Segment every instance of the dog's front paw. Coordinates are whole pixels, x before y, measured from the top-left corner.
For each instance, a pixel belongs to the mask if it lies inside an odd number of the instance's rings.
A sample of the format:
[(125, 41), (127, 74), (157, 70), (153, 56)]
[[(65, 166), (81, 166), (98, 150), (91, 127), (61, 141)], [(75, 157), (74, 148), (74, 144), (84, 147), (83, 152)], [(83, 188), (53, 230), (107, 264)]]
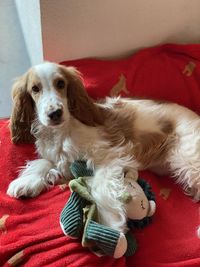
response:
[(9, 186), (7, 192), (8, 195), (15, 198), (26, 197), (34, 197), (40, 194), (41, 192), (45, 187), (45, 183), (43, 183), (41, 179), (37, 179), (29, 180), (30, 179), (20, 177), (12, 181)]

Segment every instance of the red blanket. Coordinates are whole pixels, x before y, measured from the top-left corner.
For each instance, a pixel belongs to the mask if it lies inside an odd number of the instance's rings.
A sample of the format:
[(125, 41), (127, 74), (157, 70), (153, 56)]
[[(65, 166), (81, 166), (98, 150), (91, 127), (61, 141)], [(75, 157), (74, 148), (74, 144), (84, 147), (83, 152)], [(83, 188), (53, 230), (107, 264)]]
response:
[[(64, 266), (73, 267), (131, 266), (140, 267), (200, 267), (200, 241), (197, 237), (196, 231), (200, 223), (199, 203), (193, 203), (191, 199), (184, 195), (180, 187), (174, 183), (172, 178), (166, 177), (158, 177), (148, 172), (144, 172), (140, 174), (151, 184), (157, 200), (157, 210), (151, 225), (142, 230), (138, 230), (133, 233), (137, 238), (139, 246), (135, 256), (114, 260), (108, 257), (99, 258), (80, 245), (80, 241), (73, 240), (63, 235), (59, 223), (59, 215), (70, 194), (69, 189), (63, 186), (57, 186), (33, 199), (16, 200), (7, 196), (6, 192), (9, 182), (17, 176), (18, 167), (24, 165), (25, 161), (36, 158), (33, 145), (14, 145), (10, 143), (10, 139), (7, 120), (1, 120), (0, 125), (0, 266), (12, 266), (21, 265), (29, 267), (49, 266), (60, 267)], [(92, 97), (97, 98), (107, 95), (140, 96), (170, 100), (184, 105), (200, 113), (200, 45), (165, 45), (158, 47), (146, 49), (126, 59), (110, 61), (88, 59), (66, 62), (62, 64), (77, 66), (83, 74), (87, 90)]]

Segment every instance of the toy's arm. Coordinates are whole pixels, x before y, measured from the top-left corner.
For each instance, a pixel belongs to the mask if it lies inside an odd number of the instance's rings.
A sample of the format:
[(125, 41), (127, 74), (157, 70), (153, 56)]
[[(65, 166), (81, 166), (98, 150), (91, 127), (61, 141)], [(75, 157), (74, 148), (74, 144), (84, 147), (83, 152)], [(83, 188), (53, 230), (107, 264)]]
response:
[(125, 174), (125, 178), (128, 178), (133, 180), (136, 181), (138, 180), (138, 171), (136, 170), (131, 170), (130, 172), (130, 170)]
[(80, 177), (81, 178), (71, 180), (69, 183), (69, 185), (72, 191), (77, 193), (79, 196), (88, 201), (92, 203), (94, 202), (92, 197), (89, 192), (86, 184), (84, 180), (84, 178)]

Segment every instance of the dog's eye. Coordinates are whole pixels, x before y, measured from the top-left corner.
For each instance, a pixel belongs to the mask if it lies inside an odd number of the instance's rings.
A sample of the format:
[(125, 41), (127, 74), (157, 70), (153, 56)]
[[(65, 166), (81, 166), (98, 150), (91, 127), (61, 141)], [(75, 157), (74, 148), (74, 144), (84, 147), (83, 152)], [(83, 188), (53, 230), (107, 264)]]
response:
[(34, 86), (33, 85), (32, 90), (34, 93), (38, 93), (40, 90), (38, 86)]
[(65, 84), (64, 80), (61, 80), (61, 79), (57, 81), (56, 84), (57, 89), (64, 89), (65, 85)]

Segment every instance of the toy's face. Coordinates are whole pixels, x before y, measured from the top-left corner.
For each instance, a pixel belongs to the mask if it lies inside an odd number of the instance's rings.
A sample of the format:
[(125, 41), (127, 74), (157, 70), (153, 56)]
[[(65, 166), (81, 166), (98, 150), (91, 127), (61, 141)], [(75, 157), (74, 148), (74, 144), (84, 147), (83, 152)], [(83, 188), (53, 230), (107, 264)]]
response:
[(126, 187), (127, 187), (127, 191), (131, 196), (131, 197), (128, 203), (126, 203), (126, 209), (128, 218), (133, 219), (139, 219), (137, 220), (143, 219), (143, 218), (152, 216), (155, 211), (155, 202), (153, 201), (149, 201), (144, 193), (144, 192), (138, 183), (134, 181), (129, 178), (128, 177), (125, 181)]

